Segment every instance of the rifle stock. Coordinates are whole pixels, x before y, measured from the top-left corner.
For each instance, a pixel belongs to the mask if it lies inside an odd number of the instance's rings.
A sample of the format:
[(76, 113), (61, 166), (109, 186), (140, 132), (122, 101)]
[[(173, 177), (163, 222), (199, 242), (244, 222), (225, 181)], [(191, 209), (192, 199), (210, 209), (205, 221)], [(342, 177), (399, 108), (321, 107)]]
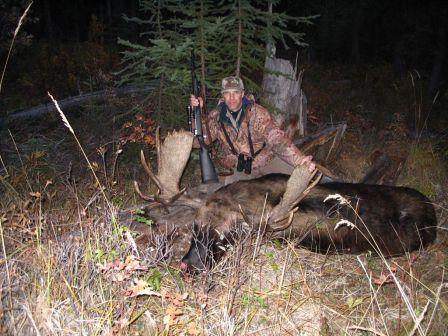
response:
[[(202, 123), (201, 108), (197, 106), (193, 108), (194, 121), (193, 134), (197, 137), (200, 147), (200, 155), (199, 153), (201, 171), (202, 181), (205, 184), (218, 182), (218, 177), (213, 163), (211, 159), (211, 155), (210, 150), (204, 140), (203, 132), (202, 127)], [(194, 53), (192, 50), (191, 57), (191, 65), (192, 87), (194, 96), (197, 97), (199, 96), (199, 87), (198, 82), (195, 75), (195, 70)]]

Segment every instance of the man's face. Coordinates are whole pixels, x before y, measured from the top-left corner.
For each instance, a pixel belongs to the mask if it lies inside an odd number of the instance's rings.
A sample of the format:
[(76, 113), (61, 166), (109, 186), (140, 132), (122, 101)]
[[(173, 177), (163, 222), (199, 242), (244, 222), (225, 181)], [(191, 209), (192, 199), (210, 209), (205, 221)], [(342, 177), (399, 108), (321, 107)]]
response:
[(228, 108), (232, 111), (237, 111), (241, 108), (242, 104), (242, 100), (244, 92), (243, 91), (229, 90), (228, 91), (224, 91), (222, 94), (224, 101)]

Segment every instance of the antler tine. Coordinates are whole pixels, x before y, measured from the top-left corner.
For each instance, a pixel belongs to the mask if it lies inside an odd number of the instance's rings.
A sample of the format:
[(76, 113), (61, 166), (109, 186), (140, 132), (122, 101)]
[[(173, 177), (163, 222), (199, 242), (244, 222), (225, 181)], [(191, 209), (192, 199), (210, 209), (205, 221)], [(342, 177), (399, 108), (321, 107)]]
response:
[[(319, 181), (323, 174), (315, 170), (312, 173), (308, 172), (307, 167), (298, 166), (294, 171), (287, 183), (287, 184), (283, 199), (273, 208), (267, 220), (267, 223), (270, 228), (270, 230), (277, 231), (286, 229), (291, 224), (294, 214), (298, 209), (296, 206), (310, 191)], [(288, 219), (287, 225), (278, 226), (279, 223), (285, 221), (283, 220)], [(314, 179), (314, 180), (310, 185), (309, 183)]]
[(178, 193), (173, 196), (168, 200), (168, 204), (170, 204), (174, 202), (180, 198), (185, 192), (186, 191), (186, 187), (184, 188)]
[(155, 201), (155, 197), (146, 195), (142, 193), (140, 189), (137, 181), (134, 181), (134, 188), (139, 196), (143, 199), (147, 201), (153, 202)]
[(292, 209), (288, 211), (283, 217), (276, 219), (273, 220), (274, 224), (276, 224), (280, 223), (285, 220), (288, 219), (287, 223), (285, 225), (278, 227), (272, 228), (272, 225), (270, 225), (270, 231), (274, 232), (281, 231), (286, 229), (291, 225), (293, 218), (294, 214), (298, 211), (299, 207), (295, 205), (300, 203), (301, 200), (306, 197), (311, 190), (313, 188), (318, 184), (323, 174), (320, 172), (314, 171), (313, 176), (317, 176), (314, 180), (300, 195), (295, 201), (291, 203), (290, 207), (288, 208)]
[(140, 153), (140, 157), (141, 163), (144, 169), (148, 175), (151, 180), (156, 184), (160, 192), (161, 189), (162, 191), (162, 187), (160, 182), (156, 176), (152, 171), (146, 160), (143, 150), (141, 150)]
[[(293, 203), (291, 203), (290, 208), (291, 209), (297, 205), (302, 200), (306, 197), (311, 190), (312, 189), (318, 184), (323, 175), (322, 172), (315, 170), (311, 178), (312, 179), (314, 178), (313, 182), (309, 185)], [(295, 208), (297, 209), (293, 212), (297, 211), (298, 208)]]
[(181, 195), (176, 195), (171, 198), (171, 199), (167, 201), (161, 198), (157, 195), (153, 196), (149, 196), (142, 193), (137, 182), (135, 180), (134, 182), (134, 187), (139, 196), (143, 199), (150, 202), (154, 202), (159, 203), (166, 208), (168, 206), (176, 200), (173, 200), (174, 197), (178, 197), (176, 199)]

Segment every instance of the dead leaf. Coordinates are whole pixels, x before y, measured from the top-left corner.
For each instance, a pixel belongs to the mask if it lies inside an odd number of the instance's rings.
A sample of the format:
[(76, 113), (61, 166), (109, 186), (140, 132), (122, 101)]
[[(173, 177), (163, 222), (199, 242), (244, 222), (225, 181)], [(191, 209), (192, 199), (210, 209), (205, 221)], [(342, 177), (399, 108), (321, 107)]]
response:
[(178, 308), (173, 306), (169, 306), (166, 310), (166, 313), (169, 315), (175, 316), (179, 316), (183, 315), (183, 314), (182, 310)]
[(394, 282), (391, 276), (389, 275), (387, 275), (381, 274), (378, 278), (373, 280), (373, 284), (378, 285), (376, 286), (381, 286), (386, 284), (393, 283)]
[(187, 331), (189, 335), (196, 336), (201, 334), (200, 330), (198, 330), (198, 329), (195, 322), (191, 322), (188, 324), (188, 328)]
[(104, 264), (96, 264), (99, 270), (110, 277), (112, 281), (118, 282), (130, 279), (136, 271), (146, 271), (149, 267), (141, 265), (140, 259), (132, 255), (126, 257), (126, 260), (123, 262), (117, 259), (111, 262), (108, 262)]
[(363, 298), (355, 297), (351, 296), (347, 299), (346, 303), (349, 309), (351, 309), (351, 310), (355, 308), (359, 305), (363, 303)]
[(143, 295), (152, 296), (156, 296), (161, 297), (161, 294), (153, 290), (153, 289), (145, 280), (139, 279), (135, 279), (134, 281), (134, 285), (128, 287), (125, 293), (125, 296), (130, 297), (134, 297)]

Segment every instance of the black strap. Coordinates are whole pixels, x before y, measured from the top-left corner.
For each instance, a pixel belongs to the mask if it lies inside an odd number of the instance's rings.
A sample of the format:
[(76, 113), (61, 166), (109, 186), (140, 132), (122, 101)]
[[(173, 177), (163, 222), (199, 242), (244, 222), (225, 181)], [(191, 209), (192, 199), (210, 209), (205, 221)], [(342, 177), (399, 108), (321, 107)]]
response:
[[(256, 159), (254, 158), (265, 148), (266, 144), (265, 142), (264, 142), (262, 147), (258, 150), (254, 152), (253, 144), (251, 136), (249, 121), (247, 122), (248, 134), (248, 138), (250, 150), (250, 152), (252, 159)], [(223, 123), (221, 121), (220, 123), (221, 127), (225, 136), (226, 140), (228, 143), (232, 153), (236, 156), (238, 156), (239, 155), (236, 150), (231, 140)]]
[(262, 147), (256, 152), (254, 153), (253, 143), (251, 138), (251, 134), (250, 130), (249, 121), (247, 122), (248, 130), (248, 138), (249, 142), (250, 152), (252, 159), (256, 159), (254, 158), (265, 148), (266, 144), (265, 142), (264, 142)]
[(228, 143), (232, 153), (237, 156), (238, 156), (238, 153), (237, 153), (235, 148), (232, 142), (231, 141), (229, 136), (227, 132), (223, 123), (221, 121), (220, 123), (221, 127), (226, 139), (226, 140)]

